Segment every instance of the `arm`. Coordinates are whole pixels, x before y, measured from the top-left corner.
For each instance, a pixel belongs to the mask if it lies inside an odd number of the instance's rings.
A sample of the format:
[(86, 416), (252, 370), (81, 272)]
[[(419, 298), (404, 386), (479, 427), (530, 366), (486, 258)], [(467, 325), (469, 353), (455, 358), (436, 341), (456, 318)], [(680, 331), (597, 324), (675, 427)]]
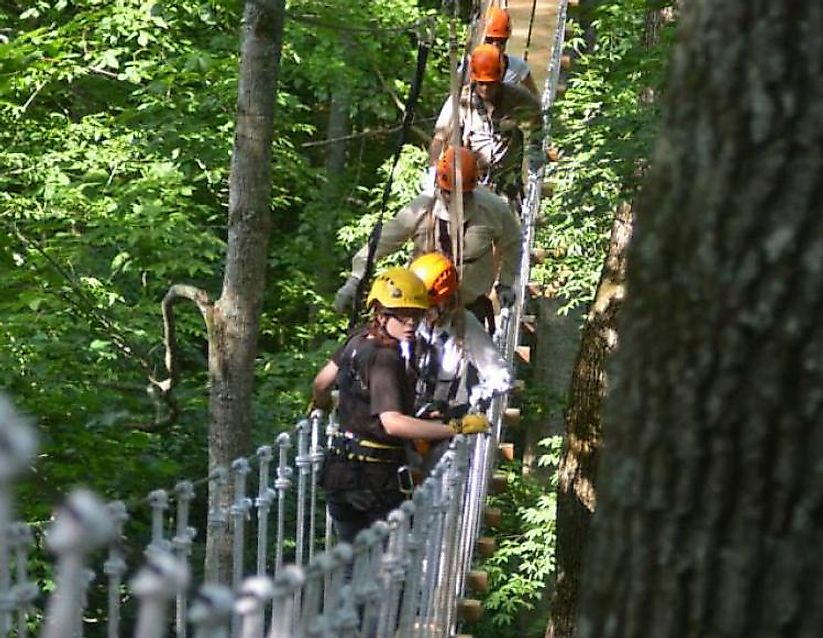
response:
[[(420, 211), (426, 209), (432, 198), (424, 195), (419, 197), (398, 212), (397, 216), (390, 220), (383, 226), (380, 238), (377, 245), (374, 257), (375, 261), (393, 253), (402, 247), (405, 242), (413, 236), (420, 218)], [(368, 254), (368, 242), (354, 256), (352, 262), (352, 275), (360, 280), (364, 276)]]
[(455, 433), (453, 429), (441, 422), (437, 421), (424, 420), (405, 415), (398, 411), (386, 411), (380, 413), (379, 417), (384, 429), (389, 435), (406, 439), (415, 439), (438, 440), (452, 437)]
[(480, 399), (486, 399), (509, 391), (513, 386), (513, 371), (509, 365), (495, 346), (488, 332), (470, 312), (466, 312), (464, 346), (467, 358), (472, 365), (477, 369), (479, 380), (478, 385), (472, 388), (469, 403), (475, 406)]
[(450, 96), (445, 102), (436, 121), (433, 138), (429, 148), (429, 166), (435, 166), (451, 135), (453, 112), (452, 101)]
[(318, 408), (327, 409), (331, 406), (331, 391), (336, 381), (339, 369), (337, 364), (330, 359), (318, 373), (313, 382), (313, 390), (312, 394), (314, 403)]

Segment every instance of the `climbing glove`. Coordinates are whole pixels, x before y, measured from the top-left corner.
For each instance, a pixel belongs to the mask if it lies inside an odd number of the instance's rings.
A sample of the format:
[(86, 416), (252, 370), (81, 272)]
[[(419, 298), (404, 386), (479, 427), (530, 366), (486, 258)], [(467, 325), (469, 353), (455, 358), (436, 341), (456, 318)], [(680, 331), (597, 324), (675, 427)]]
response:
[(516, 297), (515, 292), (511, 286), (504, 284), (496, 284), (495, 290), (500, 306), (508, 308), (515, 304)]
[(454, 430), (455, 434), (475, 434), (488, 433), (491, 429), (491, 425), (485, 414), (479, 413), (468, 414), (461, 419), (453, 419), (448, 425)]
[(352, 306), (356, 295), (360, 279), (352, 275), (349, 277), (344, 285), (340, 287), (335, 296), (334, 305), (335, 310), (340, 313), (343, 313)]

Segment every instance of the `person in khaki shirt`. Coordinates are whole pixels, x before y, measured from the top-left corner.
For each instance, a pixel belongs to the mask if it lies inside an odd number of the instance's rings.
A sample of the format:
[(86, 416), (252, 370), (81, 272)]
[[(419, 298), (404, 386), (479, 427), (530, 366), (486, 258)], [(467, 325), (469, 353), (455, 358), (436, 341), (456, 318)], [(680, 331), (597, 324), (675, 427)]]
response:
[[(463, 178), (463, 272), (460, 284), (462, 300), (466, 308), (470, 310), (493, 331), (493, 310), (488, 295), (497, 280), (496, 292), (501, 305), (511, 305), (514, 300), (513, 281), (519, 267), (521, 247), (519, 222), (503, 200), (483, 187), (477, 187), (477, 165), (475, 155), (461, 147), (461, 170)], [(452, 241), (455, 231), (449, 217), (449, 206), (454, 178), (454, 151), (450, 148), (440, 159), (437, 169), (437, 188), (434, 195), (421, 194), (384, 225), (374, 256), (376, 260), (396, 252), (409, 239), (413, 240), (415, 256), (437, 250), (452, 258)], [(342, 313), (353, 303), (359, 282), (365, 274), (368, 251), (367, 244), (352, 259), (352, 274), (338, 291), (335, 300), (335, 308)], [(499, 256), (499, 271), (495, 264), (495, 255)]]
[[(493, 44), (482, 44), (475, 48), (470, 59), (470, 85), (464, 87), (458, 100), (458, 118), (462, 139), (462, 145), (477, 154), (482, 171), (481, 183), (486, 184), (497, 193), (506, 196), (514, 207), (522, 188), (522, 169), (524, 142), (522, 127), (530, 128), (529, 167), (533, 171), (543, 164), (541, 107), (537, 98), (523, 86), (505, 83), (502, 78), (504, 70), (500, 50)], [(445, 102), (437, 119), (433, 138), (429, 150), (430, 165), (433, 166), (451, 137), (454, 123), (454, 101), (449, 97)]]

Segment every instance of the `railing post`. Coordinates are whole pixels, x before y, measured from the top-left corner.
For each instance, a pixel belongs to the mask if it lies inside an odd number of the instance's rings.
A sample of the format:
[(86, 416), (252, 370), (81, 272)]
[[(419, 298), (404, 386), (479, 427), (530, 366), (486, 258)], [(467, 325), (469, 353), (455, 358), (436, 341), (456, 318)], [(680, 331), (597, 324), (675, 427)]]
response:
[(288, 464), (288, 451), (291, 446), (291, 439), (287, 433), (281, 433), (277, 439), (277, 446), (279, 455), (277, 473), (277, 478), (275, 482), (275, 488), (278, 494), (277, 532), (276, 556), (274, 573), (276, 574), (282, 566), (283, 562), (283, 550), (285, 539), (285, 525), (286, 495), (292, 483), (291, 479), (292, 471)]
[(234, 597), (231, 591), (225, 586), (214, 584), (204, 584), (194, 598), (190, 608), (189, 619), (194, 627), (194, 638), (226, 638), (228, 634), (228, 627), (232, 615), (234, 603)]
[(377, 633), (377, 638), (390, 638), (393, 634), (399, 610), (399, 599), (402, 589), (406, 568), (406, 547), (408, 538), (409, 520), (413, 510), (413, 505), (406, 501), (401, 507), (389, 513), (388, 522), (390, 531), (389, 536), (388, 547), (383, 557), (382, 571), (385, 595), (380, 610)]
[(148, 496), (148, 501), (152, 511), (151, 534), (151, 541), (147, 549), (147, 555), (156, 551), (166, 552), (170, 550), (170, 542), (164, 538), (165, 533), (164, 514), (169, 507), (168, 493), (165, 490), (159, 489), (151, 492)]
[(109, 549), (109, 555), (103, 566), (104, 573), (108, 578), (108, 605), (107, 638), (118, 638), (120, 634), (121, 606), (121, 589), (123, 577), (127, 567), (123, 555), (122, 545), (124, 524), (129, 518), (125, 504), (121, 501), (113, 501), (106, 505), (114, 527), (114, 540)]
[[(186, 569), (190, 571), (189, 561), (192, 543), (197, 531), (189, 525), (190, 505), (195, 496), (193, 484), (188, 481), (181, 481), (175, 485), (175, 492), (177, 509), (176, 514), (176, 531), (171, 543), (173, 554), (185, 565)], [(177, 593), (176, 604), (176, 616), (175, 626), (177, 638), (186, 638), (187, 632), (187, 610), (188, 602), (186, 590), (182, 589)]]
[(323, 607), (330, 616), (330, 626), (332, 630), (340, 628), (343, 616), (342, 614), (343, 600), (341, 596), (346, 574), (353, 557), (352, 547), (347, 543), (340, 543), (331, 550), (335, 566), (326, 577), (324, 581), (324, 600)]
[(26, 469), (37, 448), (34, 430), (28, 424), (15, 410), (10, 402), (0, 394), (0, 635), (7, 635), (10, 631), (12, 623), (11, 613), (14, 607), (14, 599), (11, 587), (9, 527), (12, 515), (11, 482)]
[[(247, 477), (250, 472), (250, 466), (247, 459), (241, 457), (232, 461), (232, 469), (234, 476), (234, 499), (230, 510), (233, 526), (232, 577), (232, 590), (238, 592), (242, 583), (244, 566), (245, 522), (251, 507), (251, 501), (246, 495), (246, 487)], [(236, 638), (239, 633), (241, 617), (235, 613), (232, 620), (232, 636)]]
[(139, 610), (134, 638), (163, 638), (169, 624), (167, 616), (169, 603), (174, 599), (179, 591), (187, 585), (189, 576), (185, 563), (166, 551), (153, 551), (149, 554), (147, 563), (138, 573), (131, 583), (132, 591), (139, 601)]
[(301, 568), (294, 566), (285, 566), (278, 574), (275, 580), (271, 619), (271, 626), (268, 638), (293, 638), (297, 635), (293, 631), (294, 621), (297, 610), (295, 603), (305, 579)]
[(56, 585), (48, 601), (45, 623), (41, 638), (65, 638), (67, 631), (74, 631), (83, 612), (82, 603), (85, 557), (92, 550), (112, 540), (114, 536), (114, 527), (105, 505), (91, 492), (84, 490), (76, 490), (70, 494), (65, 503), (60, 509), (47, 535), (47, 545), (58, 557)]
[(29, 580), (28, 561), (29, 550), (34, 540), (31, 529), (27, 523), (16, 523), (11, 525), (8, 531), (10, 542), (14, 549), (16, 573), (16, 583), (13, 589), (13, 595), (18, 612), (17, 633), (17, 638), (26, 638), (28, 633), (27, 626), (27, 614), (38, 594), (38, 588), (35, 582)]
[(296, 537), (295, 564), (300, 567), (304, 564), (306, 521), (306, 497), (309, 478), (311, 470), (311, 458), (309, 452), (309, 441), (311, 433), (311, 423), (307, 420), (302, 420), (298, 425), (298, 453), (295, 461), (297, 468), (298, 478)]
[(408, 556), (409, 566), (402, 597), (398, 634), (402, 636), (412, 636), (412, 629), (420, 600), (421, 580), (423, 572), (423, 558), (426, 553), (426, 532), (431, 526), (434, 479), (429, 478), (415, 490), (411, 504), (413, 508), (413, 517), (411, 533), (408, 542)]
[(88, 604), (88, 591), (96, 576), (95, 571), (84, 567), (81, 574), (79, 596), (80, 602), (78, 612), (75, 619), (75, 624), (73, 634), (76, 638), (83, 638), (83, 610), (85, 610)]
[(310, 498), (309, 527), (309, 560), (313, 559), (315, 546), (316, 528), (316, 517), (318, 490), (318, 480), (324, 456), (324, 450), (320, 443), (321, 433), (320, 429), (323, 421), (323, 410), (314, 410), (311, 414), (310, 418), (311, 428), (311, 445), (309, 454), (311, 465)]
[(271, 446), (260, 446), (256, 453), (259, 465), (258, 495), (255, 502), (257, 509), (258, 526), (257, 547), (257, 568), (256, 573), (261, 576), (266, 574), (267, 553), (268, 545), (268, 521), (272, 502), (277, 494), (270, 486), (270, 465), (273, 458), (273, 452)]
[(239, 634), (240, 638), (262, 638), (265, 630), (265, 611), (266, 605), (271, 599), (274, 594), (274, 587), (273, 582), (268, 576), (256, 575), (245, 579), (240, 589), (234, 608), (235, 614), (241, 618), (241, 630)]
[[(224, 494), (228, 481), (228, 473), (225, 467), (217, 465), (213, 468), (209, 477), (210, 486), (209, 495), (210, 505), (207, 520), (208, 529), (218, 534), (227, 526), (227, 517), (225, 508), (220, 505), (224, 500)], [(219, 583), (222, 577), (219, 571), (219, 561), (206, 556), (206, 564), (205, 581), (212, 583)]]

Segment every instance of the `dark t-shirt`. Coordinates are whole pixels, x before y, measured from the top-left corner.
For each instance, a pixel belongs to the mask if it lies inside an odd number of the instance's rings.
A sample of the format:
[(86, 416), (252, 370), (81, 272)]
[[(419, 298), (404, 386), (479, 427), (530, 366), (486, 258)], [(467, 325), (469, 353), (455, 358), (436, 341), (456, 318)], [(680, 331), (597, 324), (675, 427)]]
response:
[(339, 415), (341, 428), (379, 442), (395, 445), (403, 445), (403, 440), (387, 435), (378, 416), (383, 412), (395, 411), (409, 415), (413, 409), (414, 395), (414, 378), (412, 373), (407, 371), (405, 363), (397, 347), (383, 344), (360, 333), (354, 336), (331, 358), (339, 366), (338, 385), (340, 392)]

